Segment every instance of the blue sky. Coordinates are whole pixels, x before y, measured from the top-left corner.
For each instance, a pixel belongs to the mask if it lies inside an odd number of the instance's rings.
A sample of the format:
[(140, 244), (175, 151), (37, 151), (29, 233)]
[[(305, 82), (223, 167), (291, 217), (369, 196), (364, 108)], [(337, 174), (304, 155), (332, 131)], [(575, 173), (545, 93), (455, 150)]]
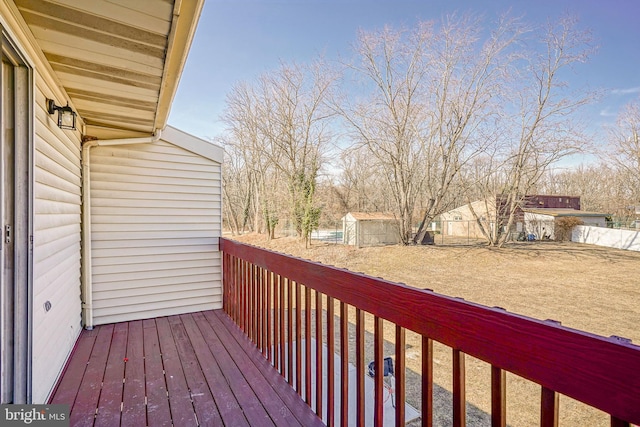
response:
[[(387, 24), (397, 27), (410, 26), (421, 20), (437, 20), (448, 13), (469, 11), (482, 14), (489, 20), (510, 9), (513, 15), (523, 16), (525, 21), (534, 24), (546, 22), (548, 18), (555, 19), (566, 11), (578, 16), (582, 28), (591, 30), (599, 48), (588, 64), (579, 66), (571, 77), (571, 86), (605, 90), (605, 96), (585, 110), (585, 118), (596, 131), (604, 124), (614, 122), (616, 114), (623, 105), (640, 97), (640, 0), (495, 0), (491, 1), (455, 0), (394, 1), (328, 0), (323, 1), (311, 0), (206, 0), (204, 8), (174, 102), (169, 120), (170, 124), (198, 137), (209, 139), (219, 135), (224, 126), (218, 119), (224, 108), (226, 95), (235, 83), (242, 80), (251, 81), (264, 72), (277, 68), (280, 62), (306, 62), (321, 53), (328, 59), (351, 56), (351, 48), (359, 29), (370, 30), (378, 29)], [(602, 137), (595, 134), (596, 144)]]

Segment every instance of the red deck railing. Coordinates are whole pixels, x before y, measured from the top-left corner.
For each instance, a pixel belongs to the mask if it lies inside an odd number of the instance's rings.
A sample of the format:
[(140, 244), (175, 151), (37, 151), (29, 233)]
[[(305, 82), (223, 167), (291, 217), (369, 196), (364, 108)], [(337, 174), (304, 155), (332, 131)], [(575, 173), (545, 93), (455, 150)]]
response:
[[(349, 306), (355, 307), (355, 347), (357, 376), (355, 405), (358, 425), (364, 425), (364, 312), (374, 315), (374, 340), (375, 366), (383, 366), (383, 323), (395, 323), (396, 395), (396, 425), (404, 425), (405, 381), (405, 329), (422, 335), (422, 425), (432, 426), (433, 402), (433, 340), (451, 347), (453, 355), (453, 425), (465, 426), (465, 354), (491, 364), (491, 426), (506, 426), (506, 390), (505, 372), (511, 372), (541, 386), (540, 420), (541, 426), (555, 426), (558, 422), (558, 393), (565, 395), (610, 414), (612, 427), (640, 424), (640, 348), (623, 339), (602, 337), (564, 327), (554, 322), (537, 320), (435, 293), (281, 254), (222, 238), (221, 249), (224, 254), (224, 309), (256, 345), (263, 354), (328, 425), (346, 424), (348, 409), (348, 326), (347, 311)], [(315, 355), (322, 354), (324, 327), (329, 355), (335, 352), (334, 325), (334, 302), (340, 302), (339, 340), (340, 368), (334, 367), (333, 357), (328, 357), (326, 365), (312, 360), (311, 337), (315, 331)], [(375, 425), (383, 425), (383, 376), (381, 369), (375, 369)], [(336, 368), (342, 373), (338, 390), (340, 420), (334, 420), (334, 400), (336, 389), (333, 378)], [(311, 401), (311, 365), (316, 364), (315, 402)], [(326, 321), (316, 321), (312, 331), (312, 311), (319, 317), (326, 315)], [(325, 408), (321, 407), (323, 391), (328, 394)], [(323, 383), (323, 369), (327, 369), (327, 382)], [(300, 348), (304, 339), (305, 351)]]

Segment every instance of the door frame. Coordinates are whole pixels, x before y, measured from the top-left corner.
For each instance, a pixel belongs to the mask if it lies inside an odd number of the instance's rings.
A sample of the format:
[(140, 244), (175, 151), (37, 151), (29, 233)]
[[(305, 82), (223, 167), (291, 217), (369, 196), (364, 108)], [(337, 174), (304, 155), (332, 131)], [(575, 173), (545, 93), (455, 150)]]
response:
[[(2, 109), (6, 108), (8, 104), (13, 110), (13, 135), (14, 177), (13, 182), (14, 204), (12, 236), (14, 254), (13, 259), (13, 290), (11, 300), (2, 302), (3, 305), (11, 305), (13, 312), (13, 329), (11, 338), (2, 333), (2, 340), (11, 339), (11, 343), (6, 343), (13, 353), (10, 375), (0, 381), (2, 403), (32, 403), (32, 346), (33, 254), (33, 234), (34, 154), (34, 85), (33, 68), (0, 22), (2, 62), (13, 66), (13, 98), (9, 104), (0, 98), (0, 117), (4, 116)], [(4, 125), (0, 130), (4, 134)], [(4, 224), (2, 224), (4, 242)]]

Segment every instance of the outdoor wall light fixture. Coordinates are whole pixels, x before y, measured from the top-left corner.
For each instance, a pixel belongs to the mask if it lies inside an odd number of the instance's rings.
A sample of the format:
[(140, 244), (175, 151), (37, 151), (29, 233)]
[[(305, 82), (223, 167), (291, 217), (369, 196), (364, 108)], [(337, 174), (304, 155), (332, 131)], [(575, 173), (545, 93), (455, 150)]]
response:
[(65, 129), (76, 130), (76, 117), (77, 113), (69, 106), (68, 101), (66, 106), (57, 106), (53, 99), (47, 99), (47, 110), (49, 114), (53, 114), (57, 111), (58, 116), (57, 119), (57, 124), (61, 129)]

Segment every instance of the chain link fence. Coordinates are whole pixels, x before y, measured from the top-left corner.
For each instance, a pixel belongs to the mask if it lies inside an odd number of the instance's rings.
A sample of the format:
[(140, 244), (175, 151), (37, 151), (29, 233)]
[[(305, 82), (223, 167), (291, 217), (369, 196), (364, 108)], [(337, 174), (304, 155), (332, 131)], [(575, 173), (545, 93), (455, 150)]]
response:
[[(460, 246), (483, 245), (487, 242), (477, 229), (476, 221), (441, 221), (430, 223), (427, 227), (427, 231), (432, 239), (433, 244), (445, 246)], [(344, 234), (343, 223), (340, 219), (336, 221), (325, 221), (319, 229), (312, 231), (311, 236), (311, 240), (331, 244), (344, 244), (343, 238)], [(289, 237), (297, 235), (295, 228), (291, 224), (287, 223), (276, 229), (276, 236)], [(518, 233), (514, 233), (509, 239), (516, 240)], [(414, 228), (414, 235), (417, 231), (417, 224)]]

